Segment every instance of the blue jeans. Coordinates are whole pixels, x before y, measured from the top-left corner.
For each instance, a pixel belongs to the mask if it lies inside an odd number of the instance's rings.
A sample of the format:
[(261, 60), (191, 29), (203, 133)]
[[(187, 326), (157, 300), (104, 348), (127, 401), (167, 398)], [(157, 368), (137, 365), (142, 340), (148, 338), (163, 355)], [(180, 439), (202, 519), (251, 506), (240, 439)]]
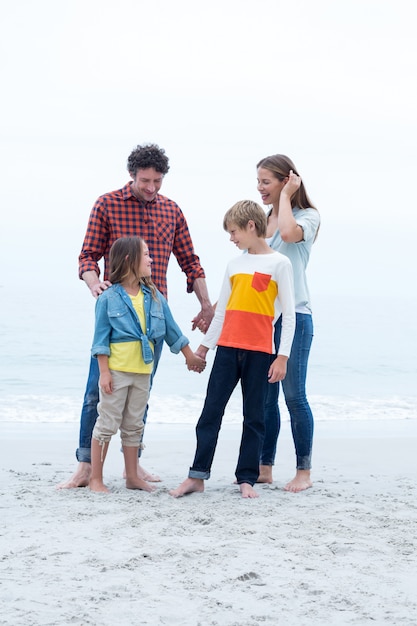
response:
[[(314, 422), (312, 413), (308, 403), (305, 390), (308, 358), (313, 337), (313, 324), (311, 314), (296, 313), (296, 328), (290, 356), (287, 363), (287, 373), (282, 385), (286, 404), (290, 415), (291, 427), (296, 453), (297, 469), (304, 470), (311, 469), (311, 462)], [(265, 434), (260, 461), (261, 465), (274, 465), (278, 437), (280, 429), (280, 414), (278, 405), (279, 383), (268, 384), (268, 389), (265, 410)], [(275, 346), (279, 345), (281, 330), (281, 318), (276, 322), (275, 335)]]
[[(76, 457), (79, 462), (84, 462), (91, 463), (91, 445), (92, 433), (98, 416), (97, 407), (99, 400), (99, 373), (98, 360), (91, 356), (89, 373), (83, 403), (80, 420), (79, 446), (76, 452)], [(154, 347), (154, 365), (150, 381), (151, 388), (161, 355), (163, 346), (163, 341), (158, 341)], [(147, 406), (143, 420), (146, 424), (147, 412)], [(139, 448), (139, 457), (141, 453), (141, 448)]]
[(267, 389), (267, 375), (273, 356), (265, 353), (227, 347), (218, 346), (208, 384), (204, 407), (196, 427), (197, 445), (194, 461), (189, 473), (189, 478), (209, 479), (212, 464), (223, 417), (227, 402), (240, 379), (243, 398), (243, 428), (239, 455), (235, 474), (238, 484), (245, 483), (254, 484), (259, 476), (259, 460), (264, 431), (264, 412), (258, 407), (264, 407)]

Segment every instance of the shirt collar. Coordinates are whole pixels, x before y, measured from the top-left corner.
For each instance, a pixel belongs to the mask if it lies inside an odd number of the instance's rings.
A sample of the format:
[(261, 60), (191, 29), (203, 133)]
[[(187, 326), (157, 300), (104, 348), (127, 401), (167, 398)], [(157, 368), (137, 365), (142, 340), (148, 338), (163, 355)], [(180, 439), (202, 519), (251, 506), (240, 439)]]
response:
[(137, 198), (133, 193), (131, 189), (131, 182), (128, 182), (122, 189), (123, 199), (125, 200), (133, 198), (134, 199), (140, 204), (146, 207), (151, 207), (155, 205), (156, 205), (158, 198), (159, 194), (157, 194), (153, 200), (148, 202), (149, 201), (144, 201)]

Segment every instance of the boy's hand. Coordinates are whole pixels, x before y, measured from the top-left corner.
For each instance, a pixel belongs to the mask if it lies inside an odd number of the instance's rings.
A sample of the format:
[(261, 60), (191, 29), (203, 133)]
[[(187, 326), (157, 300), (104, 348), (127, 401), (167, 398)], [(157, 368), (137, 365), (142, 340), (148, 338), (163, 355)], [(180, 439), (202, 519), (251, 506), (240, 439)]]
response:
[(268, 382), (273, 383), (281, 381), (285, 378), (287, 369), (287, 365), (288, 357), (282, 355), (278, 355), (276, 359), (272, 363), (269, 369), (268, 374)]

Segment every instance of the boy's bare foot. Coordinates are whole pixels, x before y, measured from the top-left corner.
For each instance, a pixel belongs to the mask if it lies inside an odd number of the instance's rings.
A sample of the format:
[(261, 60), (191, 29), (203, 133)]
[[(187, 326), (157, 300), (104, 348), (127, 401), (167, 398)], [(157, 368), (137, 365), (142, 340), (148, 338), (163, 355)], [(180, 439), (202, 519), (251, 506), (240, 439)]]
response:
[(260, 465), (259, 468), (259, 476), (256, 482), (259, 483), (263, 483), (272, 484), (273, 480), (272, 473), (272, 465)]
[(96, 479), (91, 479), (89, 483), (89, 487), (91, 491), (99, 493), (110, 493), (109, 489), (105, 486), (102, 480)]
[(242, 483), (238, 485), (240, 486), (239, 487), (243, 498), (257, 498), (260, 496), (259, 495), (249, 483)]
[(191, 478), (187, 478), (175, 489), (169, 491), (170, 495), (176, 498), (195, 492), (204, 492), (204, 480), (202, 479)]
[(91, 472), (91, 464), (84, 462), (79, 462), (77, 469), (73, 475), (70, 478), (63, 482), (58, 484), (56, 488), (59, 489), (68, 489), (72, 488), (85, 487), (89, 485), (89, 483)]
[[(138, 461), (137, 474), (138, 478), (144, 481), (153, 483), (154, 482), (161, 482), (161, 478), (158, 476), (150, 473), (145, 470), (140, 464), (139, 459)], [(123, 478), (127, 479), (126, 478), (126, 471), (124, 471), (123, 474)]]
[(283, 489), (290, 492), (297, 493), (312, 487), (313, 484), (310, 478), (310, 470), (297, 470), (295, 476)]
[(152, 492), (156, 490), (155, 486), (150, 484), (141, 478), (135, 477), (132, 479), (127, 479), (126, 477), (126, 488), (129, 489), (134, 489), (143, 490), (148, 492)]

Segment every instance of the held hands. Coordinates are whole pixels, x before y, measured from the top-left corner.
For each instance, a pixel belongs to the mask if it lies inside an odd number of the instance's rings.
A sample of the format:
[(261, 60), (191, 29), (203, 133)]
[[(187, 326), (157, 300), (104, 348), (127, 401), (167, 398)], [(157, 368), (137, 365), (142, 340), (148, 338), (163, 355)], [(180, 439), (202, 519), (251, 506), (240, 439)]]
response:
[(293, 196), (299, 188), (301, 184), (301, 177), (297, 175), (291, 169), (290, 171), (287, 182), (283, 188), (281, 193), (285, 194), (290, 198), (294, 197)]
[(199, 373), (203, 372), (206, 366), (206, 362), (205, 359), (195, 353), (191, 353), (191, 355), (186, 358), (186, 364), (189, 371), (193, 371)]

